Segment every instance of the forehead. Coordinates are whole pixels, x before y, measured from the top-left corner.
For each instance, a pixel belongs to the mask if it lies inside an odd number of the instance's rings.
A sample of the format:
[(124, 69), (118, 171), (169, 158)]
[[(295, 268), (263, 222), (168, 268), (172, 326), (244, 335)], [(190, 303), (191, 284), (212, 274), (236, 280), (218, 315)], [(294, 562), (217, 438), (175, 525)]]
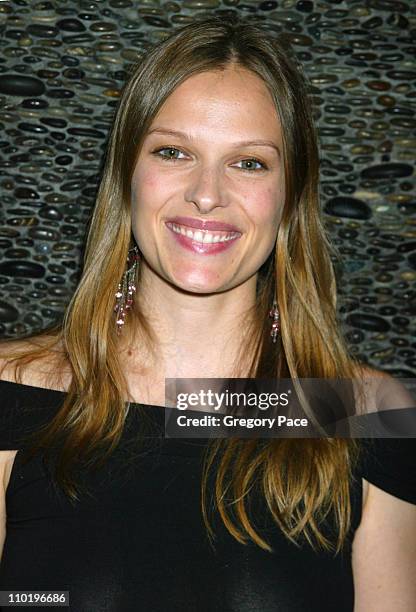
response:
[(236, 131), (242, 134), (259, 137), (275, 137), (280, 140), (281, 132), (277, 111), (271, 95), (264, 81), (254, 73), (240, 66), (233, 66), (225, 69), (199, 73), (189, 77), (176, 88), (168, 97), (152, 122), (152, 126), (161, 124), (165, 127), (172, 127), (194, 131), (202, 130), (227, 131)]

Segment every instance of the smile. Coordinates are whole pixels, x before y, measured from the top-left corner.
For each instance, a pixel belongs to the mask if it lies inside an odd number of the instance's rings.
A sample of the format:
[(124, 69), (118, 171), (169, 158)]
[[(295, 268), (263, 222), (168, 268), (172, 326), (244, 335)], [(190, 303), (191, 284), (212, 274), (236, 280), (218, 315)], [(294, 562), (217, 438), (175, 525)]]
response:
[(197, 229), (167, 221), (166, 225), (173, 234), (178, 244), (186, 249), (199, 254), (213, 254), (222, 252), (230, 248), (241, 235), (241, 232), (219, 231), (210, 231)]
[(236, 238), (242, 235), (238, 232), (223, 232), (225, 231), (212, 232), (197, 230), (192, 230), (188, 227), (168, 222), (167, 226), (175, 232), (191, 239), (196, 242), (199, 242), (205, 244), (210, 244), (220, 242), (225, 242)]

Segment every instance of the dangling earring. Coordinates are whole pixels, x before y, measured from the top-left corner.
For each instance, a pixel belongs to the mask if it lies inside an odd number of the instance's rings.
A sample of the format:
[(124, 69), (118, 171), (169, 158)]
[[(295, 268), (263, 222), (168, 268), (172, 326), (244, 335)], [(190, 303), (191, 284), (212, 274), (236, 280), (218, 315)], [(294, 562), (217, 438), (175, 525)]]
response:
[(116, 304), (114, 308), (116, 314), (117, 334), (119, 335), (125, 322), (126, 311), (130, 309), (133, 302), (133, 295), (136, 290), (136, 286), (134, 284), (135, 275), (139, 259), (139, 253), (138, 248), (136, 245), (128, 251), (127, 264), (127, 268), (123, 275), (122, 279), (118, 286), (118, 289), (115, 295), (116, 299)]
[(280, 330), (279, 318), (279, 311), (277, 305), (276, 298), (274, 298), (272, 309), (269, 312), (269, 317), (273, 319), (273, 322), (272, 322), (270, 335), (272, 339), (273, 343), (276, 343), (279, 330)]

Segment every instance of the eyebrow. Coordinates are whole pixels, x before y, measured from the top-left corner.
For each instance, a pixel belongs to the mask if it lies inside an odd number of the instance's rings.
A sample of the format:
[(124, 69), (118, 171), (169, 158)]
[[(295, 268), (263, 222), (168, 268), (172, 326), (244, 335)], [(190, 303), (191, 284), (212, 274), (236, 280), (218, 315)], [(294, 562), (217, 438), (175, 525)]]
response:
[[(265, 146), (273, 148), (277, 153), (280, 158), (280, 150), (278, 146), (272, 141), (266, 140), (249, 140), (247, 141), (241, 141), (232, 144), (236, 147), (241, 146)], [(147, 135), (150, 135), (154, 133), (158, 134), (175, 136), (177, 137), (181, 137), (186, 140), (191, 141), (194, 139), (191, 136), (181, 131), (169, 129), (159, 128), (153, 128), (147, 132)]]

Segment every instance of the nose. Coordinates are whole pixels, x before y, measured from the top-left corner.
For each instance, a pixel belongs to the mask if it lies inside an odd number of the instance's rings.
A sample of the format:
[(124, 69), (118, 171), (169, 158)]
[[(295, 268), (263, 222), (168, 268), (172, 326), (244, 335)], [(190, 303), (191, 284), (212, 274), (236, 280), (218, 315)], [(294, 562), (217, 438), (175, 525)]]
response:
[(227, 197), (224, 182), (224, 178), (222, 174), (221, 169), (210, 166), (211, 167), (204, 166), (195, 169), (190, 177), (185, 194), (185, 200), (195, 204), (201, 214), (208, 213), (213, 209), (217, 207), (223, 207), (227, 205)]

